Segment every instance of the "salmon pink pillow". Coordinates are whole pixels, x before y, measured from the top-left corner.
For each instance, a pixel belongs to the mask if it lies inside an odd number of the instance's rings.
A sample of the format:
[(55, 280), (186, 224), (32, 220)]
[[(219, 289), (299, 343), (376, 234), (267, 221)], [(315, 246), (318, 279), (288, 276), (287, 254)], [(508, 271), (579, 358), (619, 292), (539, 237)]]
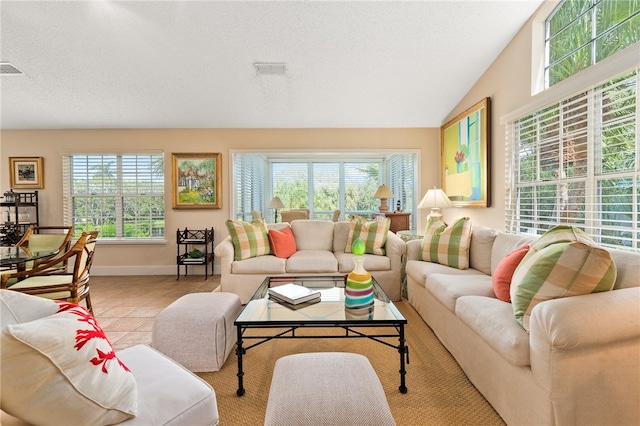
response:
[(268, 236), (272, 252), (279, 258), (288, 258), (297, 251), (296, 244), (291, 228), (287, 227), (280, 231), (272, 229), (268, 231)]
[(510, 287), (513, 275), (515, 270), (529, 250), (529, 245), (525, 245), (510, 253), (500, 261), (495, 270), (492, 277), (493, 289), (498, 299), (511, 303), (510, 292)]

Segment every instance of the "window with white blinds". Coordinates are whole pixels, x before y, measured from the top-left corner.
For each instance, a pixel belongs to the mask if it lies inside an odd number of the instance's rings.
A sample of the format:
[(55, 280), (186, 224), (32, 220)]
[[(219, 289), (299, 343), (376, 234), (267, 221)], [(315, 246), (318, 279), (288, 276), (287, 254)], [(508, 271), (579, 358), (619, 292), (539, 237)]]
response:
[(165, 233), (164, 188), (164, 158), (162, 152), (141, 154), (63, 154), (64, 223), (75, 226), (76, 237), (83, 231), (96, 229), (100, 231), (99, 238), (124, 239), (156, 239), (163, 238)]
[(395, 207), (396, 200), (401, 200), (402, 209), (413, 213), (416, 201), (414, 191), (417, 155), (413, 153), (387, 154), (363, 154), (349, 152), (339, 156), (334, 155), (327, 159), (307, 160), (314, 155), (278, 153), (273, 155), (254, 153), (235, 154), (234, 171), (236, 182), (234, 205), (235, 217), (242, 220), (250, 220), (252, 210), (259, 210), (269, 223), (275, 220), (275, 210), (268, 208), (271, 198), (277, 196), (281, 199), (286, 209), (310, 209), (310, 218), (331, 220), (334, 210), (341, 210), (341, 219), (355, 215), (370, 216), (372, 212), (377, 212), (380, 201), (372, 197), (380, 184), (385, 183), (392, 189), (396, 198), (388, 200), (391, 206)]
[(547, 107), (509, 122), (506, 127), (506, 172), (507, 182), (505, 206), (507, 232), (541, 234), (546, 230), (559, 223), (573, 224), (583, 229), (602, 245), (640, 251), (640, 161), (638, 93), (639, 73), (637, 68), (597, 85)]

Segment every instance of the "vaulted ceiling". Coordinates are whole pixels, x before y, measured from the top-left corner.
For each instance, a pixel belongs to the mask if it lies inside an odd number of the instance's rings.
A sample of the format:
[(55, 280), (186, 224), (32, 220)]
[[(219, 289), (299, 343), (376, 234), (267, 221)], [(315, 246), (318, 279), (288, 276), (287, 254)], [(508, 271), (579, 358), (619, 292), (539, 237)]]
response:
[[(0, 62), (9, 62), (23, 74), (0, 76), (1, 126), (5, 129), (150, 128), (277, 128), (438, 127), (534, 12), (543, 0), (481, 1), (316, 1), (312, 2), (268, 1), (11, 1), (0, 1)], [(286, 62), (285, 75), (257, 75), (254, 62)]]

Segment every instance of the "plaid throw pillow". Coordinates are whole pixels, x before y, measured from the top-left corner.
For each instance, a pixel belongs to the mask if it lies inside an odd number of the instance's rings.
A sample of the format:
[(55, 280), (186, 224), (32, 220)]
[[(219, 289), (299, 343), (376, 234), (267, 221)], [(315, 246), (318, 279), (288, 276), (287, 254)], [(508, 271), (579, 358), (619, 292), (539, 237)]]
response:
[(583, 230), (567, 225), (559, 225), (546, 232), (533, 245), (514, 272), (510, 294), (516, 320), (529, 332), (529, 316), (536, 305), (546, 300), (612, 290), (618, 273), (615, 264), (608, 251), (599, 247)]
[(230, 234), (234, 248), (234, 258), (236, 261), (264, 255), (271, 254), (267, 228), (263, 220), (255, 220), (249, 223), (241, 221), (227, 220), (226, 225)]
[(469, 268), (469, 251), (472, 229), (470, 220), (467, 216), (459, 219), (451, 225), (447, 226), (445, 222), (439, 219), (430, 219), (427, 225), (419, 254), (419, 259), (441, 264), (463, 270)]
[(345, 253), (351, 253), (353, 241), (359, 238), (365, 243), (365, 253), (379, 255), (385, 255), (385, 246), (390, 224), (390, 219), (386, 218), (383, 220), (370, 222), (361, 217), (354, 217), (350, 223), (350, 228), (345, 249)]

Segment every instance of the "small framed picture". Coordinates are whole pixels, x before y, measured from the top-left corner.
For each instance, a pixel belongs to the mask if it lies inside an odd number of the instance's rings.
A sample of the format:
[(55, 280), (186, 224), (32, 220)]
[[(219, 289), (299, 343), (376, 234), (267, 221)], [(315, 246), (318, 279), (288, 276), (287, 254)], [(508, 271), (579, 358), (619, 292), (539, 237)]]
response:
[(44, 188), (43, 159), (42, 157), (9, 157), (10, 188), (15, 189), (40, 189)]

